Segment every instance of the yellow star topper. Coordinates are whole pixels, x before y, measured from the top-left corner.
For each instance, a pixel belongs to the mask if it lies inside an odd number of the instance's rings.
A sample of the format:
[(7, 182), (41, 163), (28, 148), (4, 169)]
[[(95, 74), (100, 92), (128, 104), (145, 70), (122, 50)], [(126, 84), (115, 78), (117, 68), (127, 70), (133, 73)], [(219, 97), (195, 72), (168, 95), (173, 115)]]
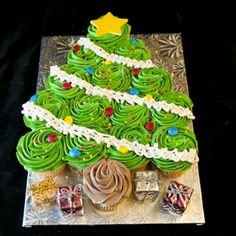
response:
[(92, 20), (89, 22), (96, 27), (96, 36), (101, 36), (105, 34), (109, 34), (122, 35), (121, 27), (126, 23), (128, 22), (128, 19), (124, 19), (113, 16), (112, 13), (108, 12), (102, 19)]

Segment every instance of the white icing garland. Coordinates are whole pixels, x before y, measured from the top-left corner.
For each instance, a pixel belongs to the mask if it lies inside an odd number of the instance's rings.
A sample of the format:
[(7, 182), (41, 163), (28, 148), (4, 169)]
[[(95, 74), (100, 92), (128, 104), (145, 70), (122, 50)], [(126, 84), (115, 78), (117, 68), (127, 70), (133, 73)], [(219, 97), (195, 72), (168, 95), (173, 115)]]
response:
[(190, 151), (185, 150), (182, 152), (180, 152), (176, 149), (170, 151), (166, 148), (158, 148), (158, 144), (156, 142), (153, 147), (148, 144), (144, 145), (137, 142), (137, 141), (133, 142), (123, 139), (118, 139), (114, 136), (106, 134), (101, 133), (95, 130), (73, 124), (71, 125), (65, 122), (64, 120), (56, 118), (52, 113), (45, 109), (37, 105), (30, 101), (26, 102), (28, 103), (23, 104), (23, 108), (22, 113), (27, 117), (31, 117), (32, 120), (34, 120), (38, 117), (40, 121), (46, 121), (46, 126), (55, 128), (59, 132), (64, 134), (64, 135), (68, 134), (72, 137), (77, 136), (79, 137), (84, 136), (88, 140), (95, 140), (98, 144), (102, 142), (106, 144), (108, 148), (112, 145), (116, 147), (118, 151), (120, 147), (123, 146), (127, 147), (128, 150), (134, 152), (140, 156), (144, 156), (148, 158), (162, 158), (174, 161), (176, 162), (181, 161), (185, 161), (193, 163), (199, 160), (197, 154), (196, 149), (190, 149)]
[(117, 55), (117, 54), (112, 53), (110, 54), (103, 49), (99, 46), (95, 44), (88, 38), (81, 37), (77, 42), (78, 42), (78, 44), (83, 46), (91, 50), (97, 55), (101, 57), (114, 63), (116, 63), (126, 65), (130, 67), (140, 68), (144, 69), (145, 68), (157, 67), (156, 66), (151, 60), (142, 61), (141, 59), (140, 61), (126, 57)]
[(72, 74), (68, 74), (57, 66), (51, 66), (50, 69), (50, 75), (61, 81), (62, 82), (70, 82), (72, 87), (74, 87), (79, 86), (81, 90), (83, 87), (86, 91), (84, 93), (94, 95), (103, 96), (107, 97), (110, 102), (113, 98), (116, 102), (120, 103), (124, 103), (125, 101), (131, 105), (137, 104), (139, 105), (143, 105), (145, 104), (149, 109), (152, 108), (158, 111), (164, 110), (166, 112), (170, 112), (178, 115), (182, 117), (186, 116), (190, 119), (194, 119), (195, 118), (193, 114), (190, 109), (175, 105), (176, 104), (170, 103), (170, 104), (165, 101), (156, 101), (153, 99), (149, 100), (145, 97), (142, 98), (136, 95), (131, 95), (127, 93), (124, 93), (117, 91), (110, 90), (96, 86), (94, 86)]

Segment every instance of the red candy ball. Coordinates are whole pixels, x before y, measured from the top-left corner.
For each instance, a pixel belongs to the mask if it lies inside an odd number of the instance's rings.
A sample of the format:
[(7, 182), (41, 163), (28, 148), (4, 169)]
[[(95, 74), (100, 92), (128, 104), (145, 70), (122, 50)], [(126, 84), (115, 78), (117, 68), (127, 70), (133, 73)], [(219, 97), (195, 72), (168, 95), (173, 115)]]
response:
[(106, 116), (111, 116), (113, 113), (113, 108), (111, 107), (109, 107), (105, 109), (105, 112)]
[(48, 135), (47, 139), (48, 143), (55, 142), (57, 140), (57, 136), (55, 134), (52, 134)]
[(134, 68), (132, 71), (132, 72), (134, 76), (138, 76), (139, 72), (139, 69), (138, 68)]
[(63, 89), (68, 90), (72, 88), (71, 83), (67, 82), (65, 83), (63, 83), (62, 86)]
[(150, 131), (153, 131), (154, 129), (154, 123), (152, 122), (148, 122), (145, 124), (145, 128)]
[(73, 51), (76, 52), (80, 50), (80, 45), (74, 45), (73, 47)]

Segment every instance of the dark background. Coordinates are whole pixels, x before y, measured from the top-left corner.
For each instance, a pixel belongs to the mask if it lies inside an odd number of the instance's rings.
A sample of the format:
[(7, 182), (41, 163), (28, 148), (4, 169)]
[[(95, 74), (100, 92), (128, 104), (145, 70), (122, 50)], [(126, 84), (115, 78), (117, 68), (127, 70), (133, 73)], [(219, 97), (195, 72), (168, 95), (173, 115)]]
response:
[[(170, 235), (210, 233), (217, 235), (225, 235), (226, 230), (232, 230), (228, 235), (234, 235), (236, 227), (232, 227), (235, 201), (233, 192), (234, 182), (233, 161), (235, 157), (235, 134), (233, 127), (235, 120), (236, 41), (236, 32), (233, 6), (229, 6), (226, 2), (206, 7), (206, 3), (200, 4), (193, 1), (188, 6), (179, 4), (145, 1), (97, 1), (86, 0), (77, 2), (67, 1), (62, 2), (56, 1), (33, 1), (29, 4), (22, 1), (18, 3), (0, 0), (0, 147), (0, 235), (32, 235), (81, 234), (85, 235), (98, 234), (110, 234), (117, 235), (128, 233), (146, 235), (154, 235), (161, 234)], [(21, 112), (21, 105), (28, 100), (31, 95), (35, 93), (39, 58), (41, 36), (54, 35), (76, 35), (85, 34), (90, 20), (95, 19), (109, 11), (122, 18), (128, 18), (132, 28), (132, 33), (151, 33), (182, 32), (184, 52), (190, 95), (194, 103), (194, 113), (196, 117), (194, 121), (194, 126), (200, 149), (200, 175), (202, 187), (206, 224), (202, 226), (190, 225), (139, 225), (123, 226), (35, 227), (28, 229), (20, 227), (22, 223), (26, 177), (26, 172), (19, 164), (15, 155), (15, 148), (20, 137), (28, 131), (23, 122)]]

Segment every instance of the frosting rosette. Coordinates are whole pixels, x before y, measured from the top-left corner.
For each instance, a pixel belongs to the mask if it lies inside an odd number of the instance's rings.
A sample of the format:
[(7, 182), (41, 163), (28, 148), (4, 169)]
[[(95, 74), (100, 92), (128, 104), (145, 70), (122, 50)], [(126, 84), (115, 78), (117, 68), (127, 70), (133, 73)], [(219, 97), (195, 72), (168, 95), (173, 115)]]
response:
[[(190, 152), (190, 149), (196, 149), (198, 152), (198, 144), (196, 140), (195, 134), (190, 130), (182, 127), (175, 127), (173, 128), (178, 131), (173, 135), (170, 135), (170, 129), (174, 127), (172, 127), (164, 126), (158, 128), (155, 132), (152, 137), (152, 146), (156, 143), (157, 143), (159, 148), (166, 148), (171, 151), (172, 150), (176, 149), (181, 152), (186, 150)], [(163, 171), (167, 172), (176, 171), (185, 171), (189, 169), (191, 166), (193, 164), (186, 161), (176, 161), (167, 160), (162, 158), (158, 158), (156, 159), (152, 159), (152, 162)]]
[(114, 107), (113, 102), (109, 102), (107, 98), (98, 96), (93, 96), (87, 95), (83, 96), (79, 95), (73, 99), (71, 99), (70, 104), (70, 112), (73, 117), (74, 121), (74, 124), (82, 126), (89, 128), (92, 128), (98, 131), (107, 133), (109, 131), (107, 131), (110, 127), (109, 125), (110, 121), (110, 117), (106, 115), (105, 109), (109, 107)]
[(123, 92), (128, 90), (130, 86), (131, 82), (130, 77), (130, 73), (129, 69), (121, 65), (117, 64), (105, 64), (97, 68), (92, 76), (91, 82), (93, 85), (108, 89), (111, 89), (117, 91)]
[[(70, 99), (74, 97), (79, 93), (81, 89), (80, 90), (79, 86), (72, 87), (70, 83), (59, 81), (61, 80), (56, 79), (52, 76), (49, 76), (46, 81), (45, 88), (46, 86), (46, 90), (51, 92), (61, 97), (66, 99)], [(68, 65), (64, 65), (59, 69), (63, 70), (69, 74), (73, 74), (79, 78), (88, 82), (90, 82), (90, 76), (85, 70)]]
[[(69, 165), (79, 168), (83, 169), (87, 167), (101, 159), (102, 157), (106, 156), (106, 147), (104, 143), (99, 144), (92, 140), (88, 141), (86, 138), (82, 137), (81, 138), (77, 137), (71, 137), (70, 135), (66, 135), (65, 138), (64, 142), (65, 160)], [(76, 156), (71, 155), (71, 150), (72, 150), (75, 149), (79, 150), (79, 154)]]
[(93, 204), (98, 208), (105, 211), (114, 210), (116, 206), (120, 203), (123, 198), (129, 196), (132, 190), (131, 175), (128, 169), (122, 164), (114, 160), (106, 158), (107, 159), (102, 159), (98, 162), (84, 169), (83, 174), (83, 183), (84, 191), (87, 195)]
[(149, 68), (141, 69), (137, 77), (133, 75), (132, 76), (132, 86), (137, 89), (139, 90), (141, 98), (142, 97), (147, 95), (145, 94), (152, 94), (155, 99), (161, 94), (171, 91), (173, 82), (171, 77), (168, 72), (160, 68), (152, 67), (153, 68)]
[(74, 53), (73, 49), (70, 49), (67, 55), (67, 60), (68, 64), (78, 68), (84, 69), (87, 67), (97, 68), (98, 67), (102, 64), (103, 60), (103, 58), (99, 57), (96, 53), (89, 49), (84, 47), (85, 46), (81, 46), (79, 50), (75, 52)]
[[(88, 28), (88, 32), (87, 37), (96, 44), (101, 47), (108, 52), (114, 52), (115, 48), (119, 46), (122, 42), (128, 39), (130, 34), (131, 28), (131, 26), (130, 25), (126, 23), (121, 28), (122, 35), (117, 35), (109, 33), (101, 36), (96, 36), (96, 27), (92, 25), (91, 24)], [(100, 17), (103, 18), (103, 17), (104, 16)]]
[[(63, 135), (51, 128), (45, 128), (41, 129), (38, 129), (27, 133), (21, 137), (18, 143), (16, 150), (17, 150), (16, 154), (19, 162), (23, 165), (25, 169), (29, 171), (36, 172), (55, 171), (65, 163), (63, 160), (64, 156), (63, 141)], [(50, 140), (50, 136), (54, 138), (53, 140)]]
[[(152, 109), (151, 112), (152, 116), (155, 118), (157, 123), (161, 126), (168, 126), (168, 125), (185, 127), (189, 124), (191, 120), (186, 116), (179, 116), (178, 114), (170, 113), (172, 112), (167, 112), (163, 110), (159, 111)], [(157, 101), (165, 101), (169, 104), (172, 103), (179, 106), (192, 110), (193, 104), (190, 98), (186, 95), (182, 93), (171, 92), (160, 95), (161, 96), (157, 97)]]
[(119, 47), (116, 48), (114, 52), (118, 55), (126, 57), (133, 59), (145, 61), (151, 58), (150, 52), (149, 51), (142, 40), (134, 38), (132, 38), (130, 39), (125, 41), (121, 43)]
[[(69, 113), (69, 111), (68, 100), (64, 99), (61, 97), (51, 92), (46, 90), (43, 90), (39, 92), (38, 91), (37, 96), (38, 96), (37, 101), (34, 102), (34, 104), (44, 108), (45, 109), (47, 109), (49, 111), (58, 118), (62, 118), (63, 120)], [(39, 119), (33, 120), (29, 117), (24, 116), (24, 121), (25, 125), (33, 130), (43, 127), (45, 127), (45, 121), (40, 121)]]
[(147, 121), (149, 114), (148, 109), (146, 106), (134, 105), (133, 106), (126, 103), (122, 104), (117, 104), (116, 107), (116, 111), (111, 118), (112, 122), (116, 125), (122, 126), (126, 126), (135, 128), (140, 125), (143, 126), (145, 125), (143, 124)]

